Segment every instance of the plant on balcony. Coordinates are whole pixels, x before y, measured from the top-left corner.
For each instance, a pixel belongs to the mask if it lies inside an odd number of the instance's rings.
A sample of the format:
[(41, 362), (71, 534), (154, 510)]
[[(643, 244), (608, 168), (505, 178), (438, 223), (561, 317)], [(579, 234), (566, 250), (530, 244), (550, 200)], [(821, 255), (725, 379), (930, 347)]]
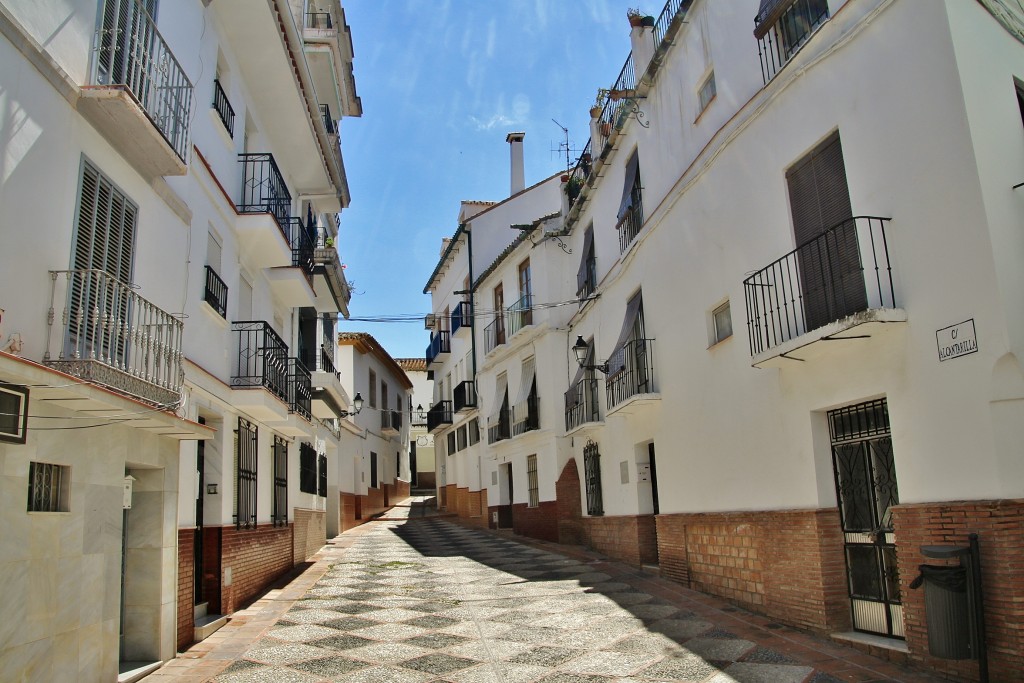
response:
[(334, 246), (334, 240), (332, 237), (328, 237), (324, 240), (324, 244), (325, 248), (333, 248)]
[(631, 27), (636, 27), (641, 26), (641, 23), (644, 16), (642, 12), (637, 8), (628, 8), (626, 14), (626, 15)]
[(583, 185), (583, 181), (581, 177), (577, 176), (570, 176), (566, 184), (565, 191), (569, 199), (570, 203), (574, 202), (579, 195)]
[(654, 27), (656, 21), (654, 16), (650, 15), (645, 15), (641, 20), (641, 26), (646, 27)]

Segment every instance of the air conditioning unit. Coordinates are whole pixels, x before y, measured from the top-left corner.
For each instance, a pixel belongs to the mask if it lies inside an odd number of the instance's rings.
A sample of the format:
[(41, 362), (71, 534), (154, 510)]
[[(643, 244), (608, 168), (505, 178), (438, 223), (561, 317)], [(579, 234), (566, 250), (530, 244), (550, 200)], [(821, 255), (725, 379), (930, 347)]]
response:
[(426, 330), (431, 330), (435, 327), (437, 318), (436, 314), (426, 314), (424, 322)]

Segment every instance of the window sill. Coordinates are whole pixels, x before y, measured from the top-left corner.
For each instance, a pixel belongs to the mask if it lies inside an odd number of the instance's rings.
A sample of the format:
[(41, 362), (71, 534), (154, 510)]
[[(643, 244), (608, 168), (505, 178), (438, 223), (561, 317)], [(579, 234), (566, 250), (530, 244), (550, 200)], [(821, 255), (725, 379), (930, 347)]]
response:
[(735, 335), (731, 333), (730, 335), (714, 342), (707, 347), (707, 351), (712, 351), (720, 346), (733, 339)]

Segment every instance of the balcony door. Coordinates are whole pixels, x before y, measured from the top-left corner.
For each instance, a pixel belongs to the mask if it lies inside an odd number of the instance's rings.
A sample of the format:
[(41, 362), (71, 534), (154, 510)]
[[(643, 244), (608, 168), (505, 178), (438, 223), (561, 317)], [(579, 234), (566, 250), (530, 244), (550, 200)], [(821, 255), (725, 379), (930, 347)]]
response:
[(850, 199), (840, 138), (837, 132), (793, 166), (786, 174), (792, 214), (805, 326), (803, 333), (867, 308), (867, 299)]

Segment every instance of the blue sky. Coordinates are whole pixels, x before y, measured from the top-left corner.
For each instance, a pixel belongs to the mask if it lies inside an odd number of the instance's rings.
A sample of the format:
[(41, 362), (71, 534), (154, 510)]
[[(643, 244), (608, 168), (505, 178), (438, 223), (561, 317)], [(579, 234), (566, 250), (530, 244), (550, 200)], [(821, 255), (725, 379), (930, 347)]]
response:
[[(461, 199), (502, 200), (509, 194), (509, 154), (506, 133), (523, 130), (527, 186), (565, 168), (565, 155), (556, 149), (565, 136), (552, 119), (569, 128), (574, 160), (589, 138), (589, 109), (599, 88), (611, 85), (630, 51), (627, 0), (348, 0), (344, 4), (354, 43), (356, 89), (363, 103), (363, 116), (342, 121), (341, 143), (353, 203), (341, 215), (340, 251), (349, 281), (354, 283), (350, 312), (353, 318), (430, 313), (430, 297), (421, 293), (438, 260), (441, 238), (454, 233)], [(422, 357), (429, 340), (421, 319), (415, 323), (340, 322), (340, 331), (370, 331), (394, 357)], [(639, 5), (643, 12), (657, 16), (664, 2)]]

